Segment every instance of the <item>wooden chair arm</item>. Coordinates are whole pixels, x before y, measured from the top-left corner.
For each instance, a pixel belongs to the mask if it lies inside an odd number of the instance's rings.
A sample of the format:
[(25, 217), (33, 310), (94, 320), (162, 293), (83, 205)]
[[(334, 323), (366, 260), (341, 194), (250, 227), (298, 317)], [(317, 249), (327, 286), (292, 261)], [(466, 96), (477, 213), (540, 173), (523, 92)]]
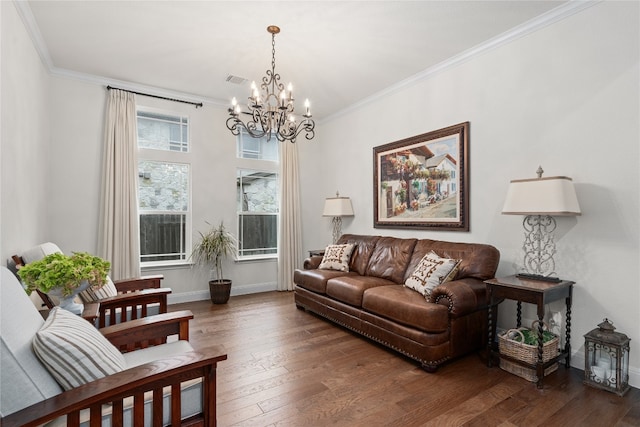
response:
[(156, 288), (160, 288), (161, 284), (161, 280), (165, 277), (162, 275), (148, 275), (150, 276), (145, 276), (134, 278), (123, 279), (114, 281), (114, 285), (119, 293), (124, 293), (142, 289)]
[(191, 311), (187, 310), (159, 314), (105, 327), (99, 330), (111, 343), (122, 351), (132, 351), (136, 349), (143, 348), (165, 342), (167, 337), (173, 335), (178, 335), (178, 339), (188, 341), (189, 337), (189, 320), (194, 317)]
[(158, 313), (167, 313), (167, 296), (171, 293), (171, 289), (167, 288), (155, 288), (153, 289), (145, 289), (118, 295), (113, 297), (105, 298), (100, 300), (98, 323), (98, 328), (103, 328), (110, 325), (148, 316), (148, 308), (154, 304), (158, 304)]
[[(134, 403), (134, 425), (144, 425), (144, 420), (136, 417), (143, 417), (142, 400), (136, 398), (146, 392), (153, 391), (154, 403), (154, 413), (159, 410), (161, 420), (162, 404), (156, 405), (155, 398), (161, 399), (162, 387), (172, 386), (171, 404), (180, 404), (180, 382), (202, 377), (203, 385), (203, 411), (197, 418), (205, 425), (215, 425), (216, 415), (216, 371), (217, 363), (228, 358), (220, 347), (213, 347), (147, 363), (100, 379), (70, 390), (6, 416), (0, 420), (2, 427), (25, 426), (37, 426), (67, 414), (67, 426), (79, 425), (80, 410), (90, 408), (91, 425), (101, 425), (101, 408), (105, 403), (113, 406), (112, 425), (122, 425), (122, 400), (131, 396), (136, 396)], [(180, 411), (172, 411), (172, 425), (180, 425)]]

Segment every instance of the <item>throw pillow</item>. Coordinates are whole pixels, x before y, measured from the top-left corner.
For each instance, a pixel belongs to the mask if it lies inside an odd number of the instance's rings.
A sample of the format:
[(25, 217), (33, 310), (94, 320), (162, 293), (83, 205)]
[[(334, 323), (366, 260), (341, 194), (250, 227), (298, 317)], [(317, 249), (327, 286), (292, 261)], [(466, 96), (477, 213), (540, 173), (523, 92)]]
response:
[(33, 351), (50, 373), (63, 388), (67, 390), (126, 369), (126, 362), (121, 353), (90, 323), (81, 317), (59, 307), (53, 307), (47, 319), (35, 336), (32, 342)]
[(79, 295), (80, 299), (85, 303), (92, 303), (107, 298), (117, 296), (117, 290), (113, 282), (109, 276), (107, 276), (107, 283), (103, 286), (99, 288), (95, 288), (91, 287), (83, 291)]
[(452, 280), (457, 272), (461, 260), (457, 259), (442, 258), (432, 251), (424, 256), (414, 271), (405, 282), (405, 286), (414, 290), (429, 298), (432, 290), (437, 286), (448, 281)]
[(354, 244), (342, 244), (340, 245), (329, 245), (326, 249), (322, 260), (318, 268), (348, 272), (350, 259), (354, 248)]

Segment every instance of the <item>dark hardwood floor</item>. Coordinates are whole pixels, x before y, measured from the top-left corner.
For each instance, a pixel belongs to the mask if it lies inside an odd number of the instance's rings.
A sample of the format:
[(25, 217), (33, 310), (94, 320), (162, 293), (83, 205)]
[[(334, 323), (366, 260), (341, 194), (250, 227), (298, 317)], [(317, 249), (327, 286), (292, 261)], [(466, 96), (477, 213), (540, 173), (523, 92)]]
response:
[(486, 426), (640, 426), (640, 390), (633, 388), (623, 397), (582, 385), (582, 370), (560, 368), (545, 379), (544, 388), (540, 390), (533, 384), (498, 368), (487, 368), (482, 354), (472, 354), (443, 366), (434, 375), (421, 370), (417, 363), (305, 311), (296, 309), (292, 293), (275, 292), (234, 297), (225, 305), (213, 305), (208, 301), (171, 305), (170, 310), (191, 309), (195, 316), (190, 328), (193, 346), (224, 345), (229, 359), (218, 364), (218, 387), (217, 400), (218, 426)]

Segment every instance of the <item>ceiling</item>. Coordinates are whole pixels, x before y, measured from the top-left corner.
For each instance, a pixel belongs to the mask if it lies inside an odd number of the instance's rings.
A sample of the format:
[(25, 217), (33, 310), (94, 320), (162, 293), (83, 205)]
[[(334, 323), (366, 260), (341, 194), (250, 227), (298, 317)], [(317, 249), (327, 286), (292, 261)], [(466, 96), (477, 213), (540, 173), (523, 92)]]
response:
[[(145, 88), (157, 94), (171, 93), (218, 104), (227, 104), (233, 95), (243, 102), (248, 95), (251, 80), (260, 81), (271, 64), (271, 36), (266, 30), (268, 25), (278, 25), (282, 30), (276, 37), (276, 69), (284, 83), (292, 82), (299, 112), (305, 98), (309, 98), (314, 118), (321, 119), (347, 108), (390, 87), (497, 38), (502, 34), (559, 6), (565, 1), (298, 1), (29, 1), (19, 6), (38, 42), (40, 51), (52, 72), (92, 78), (115, 86), (114, 81)], [(226, 82), (229, 75), (245, 78), (249, 81), (241, 85)]]

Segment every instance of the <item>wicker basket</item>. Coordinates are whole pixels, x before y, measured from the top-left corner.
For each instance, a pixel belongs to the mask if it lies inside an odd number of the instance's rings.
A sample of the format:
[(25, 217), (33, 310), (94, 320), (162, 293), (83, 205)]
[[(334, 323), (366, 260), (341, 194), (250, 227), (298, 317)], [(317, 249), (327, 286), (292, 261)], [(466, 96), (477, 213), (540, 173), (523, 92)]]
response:
[[(530, 364), (536, 364), (538, 361), (538, 345), (529, 345), (524, 343), (524, 336), (521, 331), (526, 328), (508, 330), (499, 336), (499, 351), (501, 356), (505, 355)], [(500, 361), (500, 367), (504, 370), (532, 382), (537, 382), (536, 369), (529, 368), (501, 358)], [(543, 343), (543, 362), (546, 362), (556, 357), (559, 351), (559, 338), (555, 334), (553, 339)], [(555, 363), (545, 369), (544, 377), (558, 369), (558, 363)], [(511, 334), (518, 334), (522, 337), (520, 342), (510, 338)], [(536, 330), (535, 326), (538, 321), (534, 321), (530, 330)], [(547, 330), (547, 325), (543, 324)]]

